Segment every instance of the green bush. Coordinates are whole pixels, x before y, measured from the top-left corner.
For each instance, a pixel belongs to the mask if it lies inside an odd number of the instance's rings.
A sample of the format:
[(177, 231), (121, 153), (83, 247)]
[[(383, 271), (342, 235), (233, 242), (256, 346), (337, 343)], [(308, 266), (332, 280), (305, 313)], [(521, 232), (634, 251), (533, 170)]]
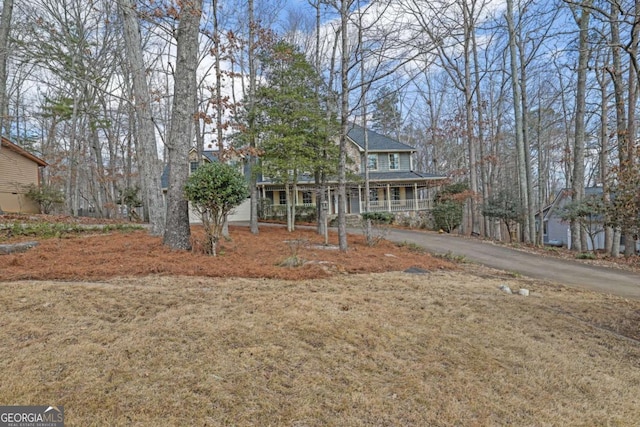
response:
[(394, 220), (394, 214), (387, 212), (367, 212), (362, 214), (363, 221), (371, 220), (374, 224), (392, 224)]
[(390, 232), (390, 226), (394, 221), (394, 215), (387, 212), (369, 212), (361, 214), (361, 220), (363, 232), (367, 243), (370, 246), (375, 246), (380, 240), (384, 240)]
[(190, 201), (202, 220), (207, 240), (205, 248), (205, 253), (216, 255), (224, 220), (231, 210), (242, 203), (249, 195), (246, 181), (242, 174), (232, 166), (224, 163), (212, 162), (199, 167), (188, 179), (185, 188), (185, 196)]
[(58, 238), (77, 235), (85, 233), (108, 233), (113, 231), (122, 232), (129, 232), (143, 229), (141, 226), (128, 224), (110, 224), (103, 227), (90, 225), (84, 226), (77, 224), (55, 223), (44, 222), (30, 223), (13, 222), (2, 226), (0, 229), (10, 236), (27, 236), (37, 238)]
[(396, 244), (396, 245), (401, 248), (406, 248), (411, 252), (417, 253), (419, 254), (423, 254), (427, 253), (426, 249), (423, 247), (415, 243), (411, 242), (404, 241), (402, 242)]
[(450, 233), (458, 227), (459, 227), (462, 222), (463, 216), (463, 207), (464, 205), (456, 201), (450, 200), (446, 200), (435, 204), (432, 213), (436, 229), (440, 229)]
[(588, 260), (594, 260), (597, 258), (596, 255), (592, 252), (581, 252), (577, 254), (576, 254), (575, 258), (577, 259)]
[(52, 186), (46, 185), (37, 186), (33, 184), (30, 184), (26, 196), (40, 205), (41, 213), (50, 214), (54, 207), (61, 205), (65, 202), (64, 196), (62, 192)]
[(316, 221), (317, 217), (316, 208), (315, 206), (296, 206), (296, 221), (312, 222)]
[(434, 207), (432, 212), (435, 228), (443, 230), (450, 233), (462, 224), (464, 208), (466, 201), (470, 195), (467, 184), (463, 182), (451, 184), (445, 187), (434, 196)]

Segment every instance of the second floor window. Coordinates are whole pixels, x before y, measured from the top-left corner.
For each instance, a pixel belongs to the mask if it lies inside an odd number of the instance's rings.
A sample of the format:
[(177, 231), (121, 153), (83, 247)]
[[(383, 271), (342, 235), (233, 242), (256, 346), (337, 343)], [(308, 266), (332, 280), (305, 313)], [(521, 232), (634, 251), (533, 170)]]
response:
[(368, 170), (377, 170), (378, 168), (378, 155), (376, 154), (369, 154), (368, 157), (367, 162), (367, 166)]
[(195, 161), (191, 161), (190, 164), (190, 173), (192, 173), (196, 171), (199, 166), (199, 162)]
[(391, 170), (395, 170), (399, 169), (400, 166), (399, 155), (398, 153), (391, 153), (393, 154), (389, 154), (389, 169)]

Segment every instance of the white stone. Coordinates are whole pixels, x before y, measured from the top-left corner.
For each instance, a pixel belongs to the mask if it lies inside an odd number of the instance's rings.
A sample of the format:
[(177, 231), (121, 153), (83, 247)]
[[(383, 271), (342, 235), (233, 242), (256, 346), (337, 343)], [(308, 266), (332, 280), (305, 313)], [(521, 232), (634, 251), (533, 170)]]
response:
[(508, 294), (512, 294), (513, 293), (509, 286), (505, 285), (502, 285), (498, 288), (502, 291)]
[(530, 293), (528, 289), (520, 289), (518, 292), (519, 295), (524, 296), (529, 296)]

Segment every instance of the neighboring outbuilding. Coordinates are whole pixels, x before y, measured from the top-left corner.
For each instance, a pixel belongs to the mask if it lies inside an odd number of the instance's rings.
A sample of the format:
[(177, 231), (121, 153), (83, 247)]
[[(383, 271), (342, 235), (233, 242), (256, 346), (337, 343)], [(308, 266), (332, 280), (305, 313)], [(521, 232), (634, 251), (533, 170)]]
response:
[[(569, 222), (563, 220), (561, 216), (564, 208), (572, 201), (571, 194), (571, 189), (566, 188), (559, 191), (552, 203), (542, 210), (543, 230), (543, 241), (545, 245), (569, 247), (570, 243), (570, 229)], [(603, 191), (602, 187), (587, 187), (585, 190), (585, 196), (601, 196)], [(596, 233), (595, 240), (596, 249), (604, 249), (604, 232)], [(536, 219), (538, 224), (541, 216), (539, 212)], [(589, 246), (588, 250), (592, 250), (590, 241), (587, 242)]]
[[(196, 149), (192, 148), (189, 153), (189, 174), (193, 173), (202, 162), (205, 163), (217, 162), (219, 154), (217, 150), (205, 150), (202, 154), (201, 162), (198, 158), (198, 153)], [(229, 222), (245, 222), (250, 220), (250, 200), (248, 199), (232, 211), (228, 218)], [(239, 168), (246, 176), (246, 171), (244, 171), (244, 165), (241, 158), (236, 155), (232, 155), (228, 161), (233, 165)], [(161, 184), (165, 197), (168, 186), (168, 181), (169, 171), (168, 166), (165, 166), (161, 179)], [(201, 218), (189, 204), (189, 217), (190, 223), (201, 223)]]
[[(545, 245), (569, 247), (571, 243), (570, 224), (561, 217), (563, 209), (571, 202), (571, 189), (566, 188), (559, 191), (553, 202), (536, 215), (536, 221), (538, 225), (541, 217), (543, 222), (543, 241)], [(594, 240), (595, 250), (600, 250), (605, 249), (605, 240), (604, 225), (601, 218), (596, 217), (595, 225), (597, 228), (594, 235)], [(585, 197), (593, 196), (602, 197), (603, 191), (603, 187), (587, 187), (585, 190)], [(587, 238), (587, 250), (594, 250), (591, 240)], [(640, 251), (640, 240), (636, 244), (636, 251)], [(624, 248), (624, 236), (621, 241), (621, 247)]]
[(28, 198), (26, 195), (31, 184), (39, 186), (41, 181), (41, 174), (42, 168), (46, 167), (48, 163), (7, 139), (3, 137), (1, 138), (0, 159), (0, 209), (7, 213), (39, 213), (40, 209), (38, 204)]

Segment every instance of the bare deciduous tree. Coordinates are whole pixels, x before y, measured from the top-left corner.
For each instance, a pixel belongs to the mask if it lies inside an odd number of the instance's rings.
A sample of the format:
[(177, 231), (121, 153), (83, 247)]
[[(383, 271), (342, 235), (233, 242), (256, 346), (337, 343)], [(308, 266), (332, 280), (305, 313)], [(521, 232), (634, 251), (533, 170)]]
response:
[(167, 193), (167, 217), (163, 243), (173, 249), (189, 250), (191, 248), (188, 203), (184, 194), (184, 189), (189, 173), (188, 153), (193, 141), (195, 126), (195, 118), (196, 72), (199, 48), (198, 39), (202, 9), (202, 0), (184, 0), (180, 12), (176, 40), (177, 46), (173, 101), (170, 134), (167, 142), (169, 177)]
[(136, 129), (139, 155), (143, 160), (140, 164), (142, 189), (146, 199), (151, 227), (151, 233), (155, 235), (162, 235), (164, 231), (164, 223), (165, 219), (159, 168), (158, 167), (158, 157), (153, 120), (151, 113), (151, 99), (146, 74), (146, 68), (144, 62), (139, 22), (135, 10), (135, 2), (131, 0), (119, 0), (118, 5), (122, 20), (127, 60), (133, 83), (134, 107), (137, 120), (137, 125)]

